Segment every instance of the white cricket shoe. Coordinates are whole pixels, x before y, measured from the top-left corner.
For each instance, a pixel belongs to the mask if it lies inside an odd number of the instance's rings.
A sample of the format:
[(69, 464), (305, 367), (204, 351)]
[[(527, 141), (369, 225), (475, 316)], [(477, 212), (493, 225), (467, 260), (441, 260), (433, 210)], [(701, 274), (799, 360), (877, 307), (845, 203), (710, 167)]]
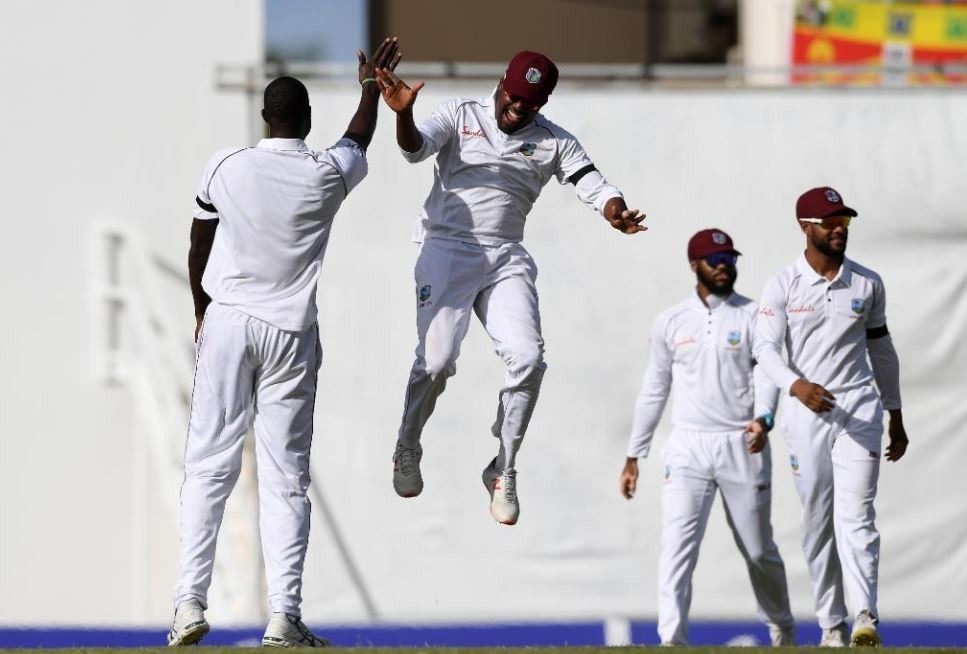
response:
[(210, 630), (210, 626), (204, 616), (204, 609), (198, 599), (191, 599), (180, 602), (176, 608), (172, 626), (167, 636), (168, 647), (187, 646), (196, 645)]
[(331, 647), (330, 643), (327, 639), (318, 637), (310, 631), (298, 616), (284, 613), (272, 613), (262, 641), (262, 647), (283, 647), (287, 648), (298, 647)]
[(863, 609), (856, 617), (853, 624), (851, 638), (851, 645), (854, 647), (878, 647), (883, 643), (877, 628), (878, 620), (868, 611)]
[(839, 648), (847, 646), (847, 628), (844, 622), (829, 629), (823, 629), (821, 640), (819, 644), (820, 647)]
[(773, 626), (769, 627), (771, 643), (773, 647), (788, 647), (795, 646), (795, 636), (796, 632), (793, 624), (785, 627)]
[(419, 445), (415, 448), (407, 448), (398, 442), (393, 457), (394, 464), (393, 481), (394, 489), (399, 496), (406, 498), (419, 496), (423, 489), (423, 481), (420, 469), (420, 463), (422, 455), (422, 449)]
[(517, 522), (520, 512), (516, 489), (516, 469), (509, 468), (501, 472), (496, 469), (496, 456), (483, 471), (482, 480), (491, 498), (490, 511), (495, 520), (506, 525), (513, 525)]

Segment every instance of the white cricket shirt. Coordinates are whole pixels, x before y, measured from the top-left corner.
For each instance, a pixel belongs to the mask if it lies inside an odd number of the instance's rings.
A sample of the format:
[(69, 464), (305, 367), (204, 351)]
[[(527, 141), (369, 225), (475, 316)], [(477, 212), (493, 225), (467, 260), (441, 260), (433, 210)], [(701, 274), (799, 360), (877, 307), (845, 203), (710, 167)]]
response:
[(220, 219), (211, 252), (201, 284), (213, 301), (232, 307), (283, 330), (300, 332), (317, 320), (316, 288), (334, 216), (347, 195), (368, 174), (365, 153), (353, 140), (343, 139), (322, 152), (311, 151), (301, 139), (262, 139), (256, 147), (220, 151), (210, 159), (199, 185), (194, 216), (199, 219)]
[(580, 199), (599, 213), (609, 198), (622, 196), (593, 167), (591, 160), (575, 137), (540, 114), (511, 135), (499, 130), (495, 112), (494, 95), (478, 99), (453, 99), (446, 102), (418, 127), (423, 139), (422, 149), (412, 153), (401, 150), (404, 157), (413, 164), (436, 154), (434, 181), (414, 233), (414, 240), (422, 241), (424, 237), (435, 237), (494, 245), (522, 241), (525, 219), (544, 186), (553, 175), (563, 185), (573, 176), (579, 177), (575, 189)]
[[(873, 373), (867, 357), (867, 330), (885, 327), (885, 289), (878, 274), (845, 257), (837, 276), (830, 282), (813, 269), (803, 255), (767, 282), (760, 303), (755, 345), (755, 357), (784, 394), (799, 377), (820, 385), (834, 394), (873, 382)], [(788, 366), (781, 355), (783, 343), (788, 353)]]
[(706, 306), (695, 291), (691, 297), (659, 314), (651, 328), (649, 360), (635, 407), (627, 457), (645, 457), (649, 453), (654, 431), (658, 424), (669, 393), (674, 390), (672, 422), (676, 428), (704, 432), (731, 432), (745, 428), (755, 417), (775, 411), (778, 391), (758, 365), (754, 365), (752, 341), (755, 332), (756, 304), (736, 292), (725, 298), (709, 294)]

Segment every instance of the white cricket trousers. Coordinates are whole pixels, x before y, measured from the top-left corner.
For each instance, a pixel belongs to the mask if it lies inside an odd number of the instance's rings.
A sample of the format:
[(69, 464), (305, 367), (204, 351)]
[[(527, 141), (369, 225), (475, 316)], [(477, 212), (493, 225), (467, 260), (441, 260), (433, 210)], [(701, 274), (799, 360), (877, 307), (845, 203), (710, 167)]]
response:
[(424, 425), (434, 409), (437, 398), (444, 391), (447, 378), (455, 373), (461, 344), (467, 332), (472, 310), (493, 340), (497, 353), (506, 365), (505, 383), (499, 393), (497, 416), (490, 432), (500, 441), (497, 459), (497, 470), (512, 468), (535, 406), (545, 368), (536, 286), (537, 266), (519, 242), (492, 246), (428, 237), (422, 244), (415, 269), (418, 341), (415, 360), (409, 377), (398, 441), (410, 449), (418, 446)]
[(692, 576), (698, 559), (700, 546), (717, 489), (721, 492), (727, 520), (739, 550), (745, 560), (757, 603), (757, 616), (767, 625), (782, 628), (790, 627), (795, 623), (790, 608), (784, 564), (774, 541), (771, 520), (771, 449), (769, 445), (759, 454), (749, 454), (746, 449), (746, 438), (743, 431), (717, 432), (698, 432), (675, 428), (662, 451), (665, 473), (662, 495), (662, 528), (658, 575), (658, 633), (663, 643), (688, 645), (688, 616), (692, 594)]
[(874, 500), (877, 488), (883, 427), (883, 410), (878, 394), (870, 384), (853, 390), (836, 393), (837, 404), (829, 413), (816, 414), (794, 397), (783, 397), (781, 414), (795, 485), (802, 504), (801, 528), (802, 546), (812, 582), (816, 614), (820, 626), (827, 629), (844, 622), (848, 615), (843, 593), (856, 614), (864, 609), (877, 616), (877, 585), (880, 539), (875, 524)]
[(240, 475), (243, 440), (254, 418), (259, 497), (259, 523), (270, 611), (300, 615), (302, 575), (310, 525), (309, 462), (317, 372), (322, 359), (317, 324), (299, 332), (283, 331), (232, 308), (214, 303), (207, 308), (197, 347), (195, 378), (185, 455), (185, 476), (181, 493), (181, 533), (180, 574), (175, 594), (175, 603), (194, 597), (206, 607), (218, 534), (226, 501)]

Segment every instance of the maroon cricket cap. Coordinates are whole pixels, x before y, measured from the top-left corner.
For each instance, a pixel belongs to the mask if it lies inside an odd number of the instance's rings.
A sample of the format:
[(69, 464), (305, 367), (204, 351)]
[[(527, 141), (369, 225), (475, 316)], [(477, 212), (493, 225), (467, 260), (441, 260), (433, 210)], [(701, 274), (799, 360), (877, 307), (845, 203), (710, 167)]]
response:
[(714, 228), (710, 228), (698, 232), (692, 236), (688, 243), (687, 253), (689, 260), (697, 260), (702, 259), (712, 254), (724, 252), (740, 255), (741, 253), (734, 248), (732, 238), (722, 230)]
[(509, 63), (503, 79), (503, 88), (508, 94), (521, 97), (528, 102), (538, 105), (544, 105), (555, 87), (558, 80), (558, 70), (555, 64), (543, 54), (530, 51), (523, 51), (516, 54)]
[(836, 215), (858, 216), (857, 211), (845, 205), (841, 195), (834, 189), (827, 186), (811, 188), (799, 197), (796, 204), (796, 218), (816, 218), (820, 219)]

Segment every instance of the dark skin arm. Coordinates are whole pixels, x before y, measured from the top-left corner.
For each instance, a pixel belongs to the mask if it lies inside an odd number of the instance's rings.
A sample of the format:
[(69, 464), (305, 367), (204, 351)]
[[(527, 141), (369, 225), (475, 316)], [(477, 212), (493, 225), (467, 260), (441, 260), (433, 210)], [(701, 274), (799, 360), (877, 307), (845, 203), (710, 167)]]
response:
[(397, 115), (397, 126), (396, 130), (398, 145), (407, 152), (416, 152), (423, 146), (423, 139), (414, 121), (412, 109), (420, 89), (424, 86), (424, 82), (418, 82), (412, 88), (404, 82), (390, 69), (378, 68), (376, 74), (378, 87), (386, 103)]
[(344, 137), (354, 141), (365, 150), (371, 142), (375, 130), (377, 119), (378, 101), (380, 93), (376, 83), (372, 80), (376, 78), (376, 69), (394, 70), (401, 58), (397, 38), (385, 38), (379, 46), (372, 58), (368, 59), (360, 49), (356, 52), (359, 66), (358, 71), (358, 78), (362, 88), (360, 102), (356, 112), (350, 122)]
[(647, 230), (647, 226), (639, 224), (647, 217), (638, 210), (629, 210), (623, 198), (619, 197), (613, 197), (607, 201), (602, 211), (604, 218), (610, 223), (612, 227), (626, 234), (630, 235)]
[(829, 411), (835, 406), (836, 398), (827, 390), (819, 384), (811, 383), (804, 379), (800, 378), (794, 382), (790, 388), (790, 394), (794, 396), (810, 409), (816, 413), (823, 413)]
[(900, 409), (889, 410), (890, 417), (888, 431), (889, 443), (886, 450), (886, 457), (888, 461), (897, 461), (905, 454), (908, 444), (908, 439), (903, 422), (902, 413)]
[(201, 281), (208, 262), (218, 224), (218, 219), (208, 220), (193, 219), (190, 234), (190, 248), (188, 258), (189, 281), (194, 304), (196, 323), (193, 339), (197, 342), (199, 332), (205, 312), (211, 301), (210, 296), (203, 290)]
[(637, 458), (627, 457), (619, 478), (619, 489), (622, 496), (629, 500), (633, 498), (635, 494), (639, 474)]

